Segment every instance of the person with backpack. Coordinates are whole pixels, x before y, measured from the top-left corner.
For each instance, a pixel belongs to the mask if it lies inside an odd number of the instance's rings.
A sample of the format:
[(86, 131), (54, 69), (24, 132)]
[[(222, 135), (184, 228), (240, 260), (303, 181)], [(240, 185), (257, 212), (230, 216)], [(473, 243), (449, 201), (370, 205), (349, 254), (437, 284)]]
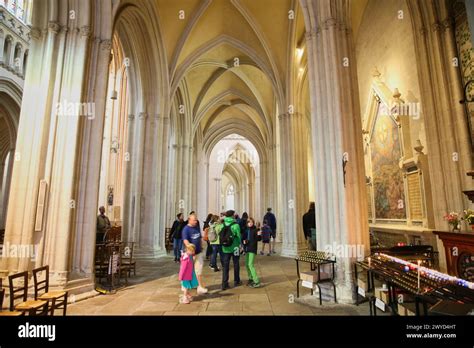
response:
[(230, 289), (229, 282), (229, 271), (230, 261), (232, 257), (234, 268), (234, 285), (238, 286), (242, 284), (240, 278), (240, 264), (239, 266), (241, 237), (240, 228), (234, 218), (234, 210), (228, 210), (225, 215), (224, 221), (222, 225), (217, 226), (217, 230), (219, 234), (219, 239), (222, 246), (223, 256), (222, 290)]
[(246, 254), (246, 266), (248, 274), (249, 281), (247, 285), (252, 288), (256, 288), (260, 287), (260, 281), (257, 274), (255, 267), (254, 262), (257, 252), (258, 247), (258, 243), (261, 239), (261, 233), (255, 225), (255, 222), (253, 218), (247, 218), (247, 227), (242, 237), (245, 250)]
[[(222, 246), (220, 245), (219, 234), (217, 231), (217, 227), (221, 224), (219, 216), (213, 215), (210, 222), (209, 226), (208, 237), (210, 245), (212, 249), (210, 264), (210, 268), (216, 272), (220, 271), (217, 265), (217, 255), (219, 252), (222, 268), (223, 266), (223, 257)], [(222, 226), (219, 228), (222, 229)]]

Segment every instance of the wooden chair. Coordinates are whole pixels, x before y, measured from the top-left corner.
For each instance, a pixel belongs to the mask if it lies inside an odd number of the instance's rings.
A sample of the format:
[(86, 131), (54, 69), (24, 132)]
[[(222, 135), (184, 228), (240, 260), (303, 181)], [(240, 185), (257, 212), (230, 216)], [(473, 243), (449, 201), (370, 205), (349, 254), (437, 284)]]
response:
[(5, 311), (1, 310), (3, 307), (3, 302), (5, 293), (5, 289), (1, 288), (0, 289), (0, 316), (20, 316), (24, 315), (24, 313), (19, 311)]
[(112, 226), (111, 228), (107, 230), (105, 237), (105, 242), (108, 243), (119, 243), (121, 240), (121, 234), (122, 230), (121, 226)]
[(107, 248), (105, 244), (96, 244), (95, 259), (95, 275), (99, 282), (100, 284), (101, 279), (107, 277), (108, 273), (109, 262)]
[(135, 277), (136, 273), (136, 262), (133, 257), (134, 249), (134, 242), (124, 243), (124, 247), (122, 251), (122, 261), (121, 263), (123, 268), (128, 272), (128, 276), (130, 276), (132, 269)]
[[(66, 314), (67, 306), (67, 299), (68, 295), (67, 291), (58, 290), (56, 291), (49, 291), (49, 266), (47, 265), (33, 270), (34, 287), (35, 295), (35, 300), (43, 300), (48, 302), (50, 313), (53, 317), (55, 309), (63, 309), (63, 316), (67, 315)], [(40, 281), (41, 273), (44, 273), (44, 279)], [(41, 294), (39, 293), (45, 291)]]
[[(27, 271), (16, 274), (8, 276), (9, 281), (10, 299), (10, 311), (14, 311), (14, 310), (26, 313), (30, 315), (47, 315), (48, 311), (48, 302), (41, 300), (28, 300), (27, 291), (28, 293), (28, 272)], [(17, 279), (22, 281), (22, 285), (18, 286), (15, 289), (14, 283)], [(21, 299), (23, 301), (18, 304), (14, 304), (17, 299)]]

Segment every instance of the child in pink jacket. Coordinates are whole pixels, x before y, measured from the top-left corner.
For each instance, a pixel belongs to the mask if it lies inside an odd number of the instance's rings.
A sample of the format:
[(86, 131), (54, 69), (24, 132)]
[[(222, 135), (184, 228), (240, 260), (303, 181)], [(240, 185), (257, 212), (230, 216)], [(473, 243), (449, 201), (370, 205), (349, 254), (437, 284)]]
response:
[(186, 252), (182, 254), (181, 259), (179, 275), (179, 280), (181, 281), (182, 289), (184, 293), (182, 303), (188, 304), (192, 301), (192, 297), (189, 291), (191, 289), (198, 288), (198, 283), (196, 275), (194, 269), (193, 255), (195, 254), (195, 247), (193, 244), (189, 244), (186, 248)]

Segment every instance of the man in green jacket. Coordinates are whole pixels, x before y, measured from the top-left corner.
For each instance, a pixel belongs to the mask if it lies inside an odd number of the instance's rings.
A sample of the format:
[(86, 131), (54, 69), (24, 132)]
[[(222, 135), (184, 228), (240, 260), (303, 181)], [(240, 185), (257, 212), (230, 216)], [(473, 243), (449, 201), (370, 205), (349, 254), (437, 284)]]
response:
[(235, 222), (234, 216), (235, 212), (231, 210), (226, 212), (223, 224), (216, 226), (216, 232), (220, 235), (225, 226), (230, 226), (233, 237), (233, 241), (231, 246), (226, 246), (222, 245), (223, 257), (222, 290), (226, 290), (230, 287), (228, 282), (229, 280), (229, 271), (231, 257), (233, 261), (234, 271), (234, 285), (238, 286), (242, 284), (240, 278), (240, 264), (239, 266), (240, 252), (241, 236), (240, 229), (239, 225)]

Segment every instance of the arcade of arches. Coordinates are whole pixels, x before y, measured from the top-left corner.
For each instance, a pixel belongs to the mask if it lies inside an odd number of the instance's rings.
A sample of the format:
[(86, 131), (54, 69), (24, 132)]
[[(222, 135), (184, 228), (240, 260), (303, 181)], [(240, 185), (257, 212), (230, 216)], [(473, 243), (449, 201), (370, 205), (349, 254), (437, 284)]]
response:
[[(371, 247), (370, 235), (389, 246), (398, 242), (432, 245), (439, 253), (439, 268), (447, 272), (443, 243), (432, 231), (448, 230), (445, 212), (466, 210), (472, 205), (464, 193), (474, 186), (467, 173), (472, 169), (474, 134), (474, 104), (458, 102), (464, 99), (464, 86), (473, 74), (472, 22), (463, 0), (420, 1), (416, 0), (114, 0), (48, 1), (32, 0), (20, 22), (28, 31), (28, 41), (19, 42), (20, 51), (16, 52), (6, 26), (0, 26), (0, 172), (0, 228), (5, 228), (4, 245), (37, 245), (35, 258), (4, 256), (0, 264), (1, 276), (49, 264), (52, 284), (80, 293), (94, 290), (94, 254), (97, 208), (104, 205), (111, 222), (122, 227), (122, 239), (137, 243), (137, 255), (144, 259), (166, 256), (165, 233), (178, 212), (196, 211), (199, 218), (231, 208), (260, 220), (270, 206), (278, 219), (277, 237), (283, 257), (294, 257), (308, 247), (303, 235), (302, 218), (312, 200), (316, 203), (316, 241), (319, 251), (335, 246), (359, 246), (366, 255)], [(340, 301), (352, 301), (352, 262), (361, 255), (341, 256), (337, 262), (337, 285)], [(15, 57), (28, 51), (28, 62), (15, 67)], [(0, 5), (0, 19), (8, 15), (8, 1)]]

